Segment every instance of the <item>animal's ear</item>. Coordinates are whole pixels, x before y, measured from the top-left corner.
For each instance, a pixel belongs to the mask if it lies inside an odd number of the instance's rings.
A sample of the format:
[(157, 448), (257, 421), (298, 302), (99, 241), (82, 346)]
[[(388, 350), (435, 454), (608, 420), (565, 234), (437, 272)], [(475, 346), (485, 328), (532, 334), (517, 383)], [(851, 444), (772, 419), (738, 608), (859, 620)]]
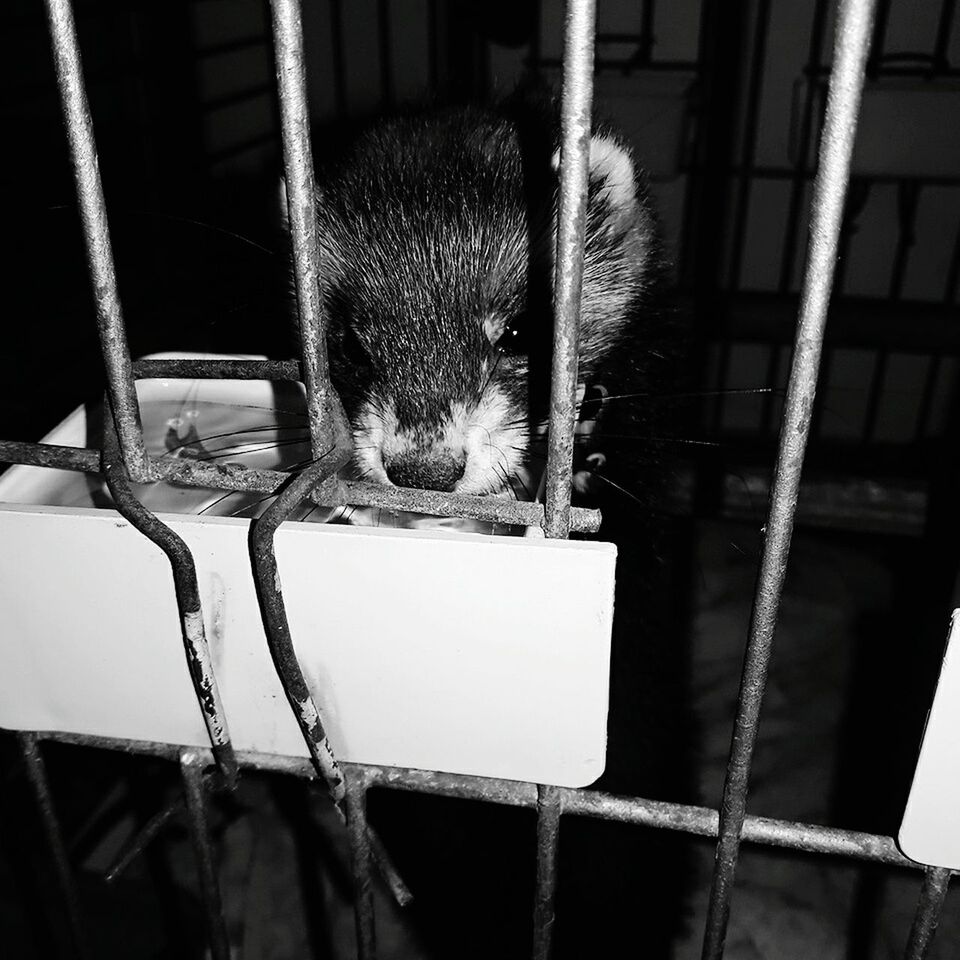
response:
[[(605, 201), (609, 207), (611, 217), (616, 221), (632, 220), (638, 206), (637, 188), (633, 160), (628, 149), (613, 136), (606, 133), (595, 133), (591, 136), (589, 170), (590, 200)], [(559, 171), (560, 153), (558, 149), (552, 157), (553, 167)]]

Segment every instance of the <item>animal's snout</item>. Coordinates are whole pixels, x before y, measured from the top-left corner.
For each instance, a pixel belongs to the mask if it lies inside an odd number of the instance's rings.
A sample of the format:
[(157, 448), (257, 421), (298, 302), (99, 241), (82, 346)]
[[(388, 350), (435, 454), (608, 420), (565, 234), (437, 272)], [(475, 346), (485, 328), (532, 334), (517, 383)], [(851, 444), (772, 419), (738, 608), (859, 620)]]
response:
[(385, 469), (389, 480), (397, 486), (436, 490), (446, 492), (452, 491), (465, 472), (465, 460), (446, 455), (415, 453), (405, 453), (385, 463)]

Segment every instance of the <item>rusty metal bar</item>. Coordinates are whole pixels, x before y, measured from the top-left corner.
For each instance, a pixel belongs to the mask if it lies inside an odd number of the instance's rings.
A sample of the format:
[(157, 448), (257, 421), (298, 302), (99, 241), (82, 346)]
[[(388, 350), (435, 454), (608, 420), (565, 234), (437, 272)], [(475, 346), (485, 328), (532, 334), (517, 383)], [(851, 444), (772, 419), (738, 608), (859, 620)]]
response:
[(905, 952), (905, 960), (922, 960), (927, 956), (941, 916), (951, 877), (951, 870), (940, 867), (926, 867), (916, 911), (911, 928)]
[(534, 907), (533, 960), (548, 960), (552, 948), (557, 880), (557, 854), (560, 819), (563, 809), (562, 794), (559, 787), (542, 785), (537, 788), (537, 869), (535, 902)]
[(200, 752), (191, 748), (185, 748), (180, 751), (179, 760), (185, 795), (189, 827), (197, 865), (201, 896), (205, 912), (208, 937), (212, 960), (230, 960), (230, 948), (223, 913), (218, 880), (208, 829), (203, 776), (204, 761)]
[(354, 907), (359, 960), (374, 960), (376, 953), (376, 941), (373, 890), (371, 871), (371, 854), (370, 833), (366, 819), (366, 795), (368, 780), (363, 768), (353, 768), (346, 774), (345, 794), (346, 817), (354, 883), (355, 899)]
[(258, 360), (196, 359), (164, 359), (160, 360), (136, 360), (132, 365), (134, 379), (167, 378), (200, 379), (260, 379), (276, 381), (301, 381), (300, 363), (296, 360), (276, 361)]
[(102, 459), (102, 473), (118, 511), (138, 530), (161, 548), (170, 560), (188, 668), (217, 764), (227, 784), (232, 785), (237, 777), (237, 763), (230, 740), (228, 727), (206, 639), (199, 590), (194, 562), (189, 548), (182, 539), (139, 503), (129, 487), (120, 457), (118, 442), (111, 418), (105, 413)]
[(188, 546), (178, 535), (139, 502), (130, 489), (120, 458), (118, 439), (105, 403), (103, 430), (102, 473), (117, 510), (141, 533), (162, 549), (170, 561), (188, 669), (217, 765), (227, 786), (233, 786), (236, 780), (238, 768), (205, 634), (199, 588), (193, 558)]
[(8, 462), (91, 473), (100, 472), (100, 451), (96, 449), (62, 446), (57, 445), (0, 440), (0, 462)]
[(131, 864), (138, 857), (169, 822), (182, 813), (185, 808), (185, 802), (181, 797), (170, 803), (147, 821), (130, 841), (124, 847), (103, 876), (107, 883), (115, 882)]
[(307, 685), (295, 653), (283, 599), (280, 578), (274, 548), (274, 537), (279, 526), (316, 486), (340, 469), (349, 453), (337, 455), (331, 451), (331, 455), (316, 461), (295, 477), (260, 518), (252, 523), (250, 529), (250, 545), (255, 583), (267, 640), (279, 679), (299, 725), (311, 757), (335, 802), (339, 803), (344, 797), (343, 776), (326, 735), (320, 712)]
[(19, 732), (17, 737), (25, 765), (27, 776), (34, 793), (67, 916), (72, 947), (77, 957), (87, 958), (91, 956), (82, 918), (77, 887), (57, 816), (54, 808), (45, 766), (39, 747), (39, 736), (32, 732)]
[[(742, 836), (744, 842), (823, 855), (832, 855), (919, 871), (926, 867), (901, 855), (892, 837), (780, 819), (746, 815)], [(658, 828), (707, 837), (718, 836), (719, 815), (716, 809), (580, 789), (559, 788), (564, 813)], [(538, 786), (530, 783), (414, 769), (343, 763), (348, 776), (355, 769), (368, 776), (368, 787), (379, 787), (504, 804), (535, 809), (538, 802)], [(169, 744), (50, 731), (33, 734), (36, 738), (86, 747), (177, 760), (180, 748)], [(319, 776), (311, 759), (238, 750), (237, 756), (240, 767), (316, 780)], [(197, 748), (198, 755), (212, 764), (211, 752)]]
[(320, 256), (317, 230), (315, 173), (309, 133), (310, 121), (307, 98), (301, 7), (300, 0), (271, 0), (272, 19), (288, 212), (300, 328), (303, 379), (307, 394), (307, 408), (314, 459), (320, 459), (332, 447), (350, 446), (351, 437), (340, 401), (330, 383), (324, 319), (320, 287)]
[(870, 39), (875, 0), (842, 0), (839, 10), (833, 62), (811, 217), (810, 236), (795, 348), (785, 404), (767, 524), (720, 814), (719, 836), (702, 953), (704, 960), (718, 960), (723, 954), (734, 879), (745, 816), (751, 763), (787, 564), (802, 467), (810, 427), (825, 326)]
[[(495, 523), (528, 526), (543, 525), (544, 507), (539, 503), (384, 486), (365, 482), (343, 481), (335, 491), (311, 492), (310, 498), (324, 506), (350, 505), (379, 507), (388, 511), (403, 511), (435, 516), (469, 518)], [(240, 464), (170, 458), (152, 462), (155, 475), (158, 479), (189, 486), (267, 494), (276, 493), (291, 477), (290, 472), (246, 467)], [(47, 444), (0, 441), (0, 462), (22, 463), (92, 473), (100, 472), (100, 451)], [(597, 532), (601, 521), (600, 510), (573, 506), (570, 511), (570, 529), (577, 532)]]
[(569, 0), (566, 13), (561, 121), (560, 188), (554, 288), (554, 325), (548, 451), (546, 470), (544, 531), (549, 538), (564, 538), (569, 535), (572, 481), (572, 461), (576, 415), (576, 397), (580, 314), (587, 212), (587, 195), (590, 149), (596, 0)]
[(82, 66), (70, 0), (45, 0), (59, 90), (76, 186), (90, 277), (95, 301), (99, 335), (107, 376), (111, 404), (126, 468), (131, 478), (142, 483), (152, 478), (143, 439), (139, 410), (131, 369), (131, 362), (119, 296), (91, 115), (83, 82)]

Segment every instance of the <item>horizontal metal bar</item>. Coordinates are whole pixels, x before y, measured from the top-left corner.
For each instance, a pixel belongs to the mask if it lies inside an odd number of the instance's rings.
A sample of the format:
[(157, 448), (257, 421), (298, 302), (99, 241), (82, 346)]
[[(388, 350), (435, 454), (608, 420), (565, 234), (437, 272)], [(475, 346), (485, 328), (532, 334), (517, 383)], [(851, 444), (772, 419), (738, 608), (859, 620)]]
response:
[(91, 473), (99, 473), (101, 468), (100, 461), (101, 457), (99, 449), (73, 447), (47, 444), (0, 440), (0, 463), (14, 463)]
[[(608, 70), (630, 73), (633, 69), (639, 72), (683, 72), (695, 74), (699, 65), (697, 61), (681, 60), (662, 60), (638, 61), (635, 57), (617, 58), (610, 58), (602, 56), (596, 56), (594, 64), (594, 72), (598, 74)], [(562, 67), (563, 61), (558, 57), (546, 57), (538, 59), (529, 58), (524, 64), (528, 66), (534, 66), (544, 69), (554, 69)]]
[[(892, 837), (808, 823), (748, 815), (744, 821), (743, 842), (822, 855), (829, 855), (923, 871), (927, 866), (903, 857)], [(614, 821), (716, 838), (719, 819), (718, 811), (712, 808), (622, 796), (586, 789), (558, 788), (564, 814)], [(534, 783), (403, 768), (343, 763), (347, 776), (359, 769), (368, 779), (368, 786), (402, 790), (537, 809), (538, 787)], [(86, 735), (60, 731), (44, 731), (34, 734), (38, 739), (178, 761), (181, 747), (163, 743)], [(237, 750), (239, 767), (317, 780), (317, 774), (311, 759)], [(195, 748), (206, 764), (214, 762), (209, 750)]]
[(132, 363), (133, 374), (136, 379), (176, 378), (187, 379), (226, 379), (288, 381), (302, 381), (299, 360), (274, 361), (264, 360), (188, 359), (163, 359), (159, 360), (137, 360)]
[[(332, 506), (349, 505), (378, 507), (388, 511), (410, 512), (434, 516), (466, 518), (507, 525), (538, 526), (543, 524), (544, 509), (542, 504), (494, 497), (481, 497), (349, 481), (339, 483), (339, 498), (321, 499), (321, 505)], [(291, 479), (291, 474), (283, 471), (250, 468), (237, 464), (178, 459), (174, 460), (150, 460), (156, 479), (189, 486), (226, 490), (272, 494)], [(98, 474), (100, 451), (46, 444), (0, 441), (0, 462), (22, 463)], [(599, 510), (574, 506), (570, 512), (570, 529), (577, 532), (597, 532), (602, 518)]]
[(200, 111), (205, 115), (254, 99), (262, 97), (272, 93), (274, 84), (268, 82), (253, 85), (203, 101), (200, 105)]
[(244, 140), (207, 152), (204, 158), (204, 163), (209, 167), (255, 149), (268, 145), (273, 146), (276, 138), (275, 130), (271, 129)]

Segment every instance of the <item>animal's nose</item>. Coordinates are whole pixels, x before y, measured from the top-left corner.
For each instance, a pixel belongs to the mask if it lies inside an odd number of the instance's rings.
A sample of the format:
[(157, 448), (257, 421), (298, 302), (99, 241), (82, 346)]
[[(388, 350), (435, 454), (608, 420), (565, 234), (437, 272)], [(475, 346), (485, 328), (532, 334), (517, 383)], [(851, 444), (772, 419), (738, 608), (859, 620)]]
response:
[(412, 453), (400, 456), (384, 464), (389, 481), (399, 486), (451, 492), (465, 472), (465, 461), (448, 455), (429, 455)]

